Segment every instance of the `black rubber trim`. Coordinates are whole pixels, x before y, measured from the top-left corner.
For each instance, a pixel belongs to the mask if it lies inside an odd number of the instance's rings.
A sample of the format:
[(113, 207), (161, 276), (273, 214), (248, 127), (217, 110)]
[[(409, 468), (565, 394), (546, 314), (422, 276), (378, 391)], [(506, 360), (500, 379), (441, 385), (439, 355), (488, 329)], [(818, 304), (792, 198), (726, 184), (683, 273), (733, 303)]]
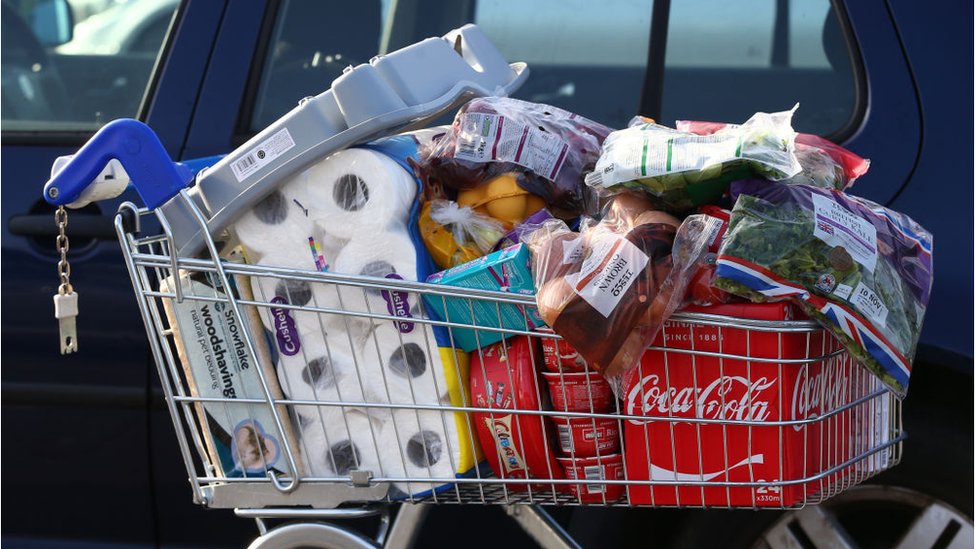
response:
[(160, 69), (167, 61), (173, 46), (177, 28), (182, 23), (187, 7), (189, 0), (180, 1), (169, 26), (159, 54), (156, 59), (149, 81), (137, 112), (138, 120), (145, 122), (148, 118), (149, 110), (151, 103), (150, 98), (154, 97), (160, 81), (162, 71)]
[[(184, 159), (184, 150), (187, 145), (190, 134), (194, 127), (194, 123), (197, 122), (197, 111), (200, 106), (199, 99), (204, 89), (207, 76), (210, 72), (212, 61), (217, 44), (218, 37), (212, 37), (207, 55), (203, 76), (194, 96), (191, 112), (180, 142), (179, 153), (176, 158), (179, 159)], [(216, 26), (216, 32), (218, 36), (223, 26), (229, 5), (225, 2), (222, 7), (219, 20)]]
[(641, 101), (638, 113), (659, 120), (662, 110), (666, 50), (670, 8), (670, 0), (655, 0), (653, 3), (648, 51), (647, 65), (641, 93)]
[(821, 137), (838, 144), (842, 143), (852, 136), (861, 126), (868, 109), (868, 80), (861, 50), (849, 19), (849, 13), (841, 0), (831, 0), (833, 15), (837, 17), (843, 39), (844, 39), (853, 73), (854, 93), (854, 104), (847, 121), (838, 129)]
[(278, 15), (282, 2), (278, 0), (271, 0), (266, 8), (266, 10), (255, 48), (255, 52), (251, 66), (234, 130), (231, 140), (231, 146), (236, 148), (258, 133), (250, 128), (257, 97), (268, 56), (268, 51), (278, 20)]
[(771, 54), (770, 63), (772, 67), (785, 68), (789, 67), (790, 46), (789, 9), (789, 0), (777, 0), (776, 5), (773, 33), (773, 44), (771, 50)]
[(73, 132), (74, 131), (5, 131), (0, 134), (0, 146), (54, 146), (81, 147), (94, 135), (95, 129), (90, 130)]
[(891, 205), (896, 201), (914, 177), (920, 163), (925, 139), (925, 119), (920, 90), (916, 74), (906, 50), (902, 33), (893, 13), (889, 0), (885, 0), (885, 7), (899, 43), (899, 52), (903, 58), (909, 74), (915, 99), (919, 121), (919, 141), (914, 161), (910, 170), (896, 192), (884, 205)]

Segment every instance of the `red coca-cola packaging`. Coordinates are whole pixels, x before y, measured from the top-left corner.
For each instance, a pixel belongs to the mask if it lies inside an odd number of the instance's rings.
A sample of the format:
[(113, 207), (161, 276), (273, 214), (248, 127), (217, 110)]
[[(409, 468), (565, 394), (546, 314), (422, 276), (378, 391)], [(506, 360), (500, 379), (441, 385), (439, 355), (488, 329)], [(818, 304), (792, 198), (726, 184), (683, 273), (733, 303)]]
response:
[[(658, 421), (624, 420), (625, 457), (628, 480), (665, 482), (671, 485), (630, 485), (630, 504), (782, 507), (789, 506), (831, 490), (844, 471), (820, 474), (883, 442), (887, 420), (872, 404), (870, 414), (864, 406), (836, 413), (831, 412), (879, 387), (877, 383), (852, 361), (833, 337), (823, 330), (800, 332), (772, 331), (691, 324), (669, 320), (653, 346), (754, 358), (749, 360), (648, 349), (638, 366), (624, 375), (625, 414), (662, 419)], [(699, 309), (704, 312), (742, 318), (790, 320), (795, 310), (787, 303), (723, 305)], [(784, 483), (776, 486), (715, 486), (722, 482)], [(681, 418), (710, 420), (714, 423), (690, 423)], [(824, 357), (830, 358), (808, 362), (802, 359)], [(770, 422), (797, 422), (781, 426)]]
[[(492, 469), (498, 478), (524, 479), (528, 478), (563, 479), (563, 467), (557, 462), (553, 447), (557, 440), (553, 425), (543, 415), (517, 414), (513, 410), (540, 410), (548, 408), (548, 403), (540, 399), (545, 383), (538, 376), (534, 366), (541, 356), (535, 339), (520, 335), (484, 348), (472, 354), (470, 370), (470, 386), (475, 406), (499, 410), (495, 412), (473, 412), (479, 442)], [(527, 484), (509, 484), (508, 489), (516, 491), (526, 491)], [(539, 485), (539, 489), (553, 489), (551, 485)]]

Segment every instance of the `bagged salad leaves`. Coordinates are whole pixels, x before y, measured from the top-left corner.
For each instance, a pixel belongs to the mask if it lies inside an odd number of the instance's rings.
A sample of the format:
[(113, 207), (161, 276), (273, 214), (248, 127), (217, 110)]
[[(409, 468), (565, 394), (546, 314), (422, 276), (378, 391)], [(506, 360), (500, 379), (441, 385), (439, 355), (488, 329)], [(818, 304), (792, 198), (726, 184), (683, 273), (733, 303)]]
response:
[[(856, 179), (867, 172), (871, 162), (828, 140), (812, 134), (798, 133), (795, 140), (795, 153), (802, 172), (781, 182), (788, 184), (805, 184), (823, 188), (834, 188), (838, 190), (845, 190), (851, 187)], [(709, 135), (733, 125), (722, 123), (691, 121), (677, 121), (675, 126), (678, 130), (701, 135)]]
[(876, 375), (900, 398), (906, 395), (914, 355), (933, 281), (931, 234), (910, 218), (869, 201), (833, 190), (801, 185), (783, 185), (755, 180), (734, 182), (731, 191), (737, 198), (717, 259), (716, 286), (754, 301), (793, 299), (839, 338), (853, 356)]
[(556, 216), (569, 219), (596, 208), (592, 191), (583, 184), (583, 174), (592, 169), (600, 153), (600, 146), (612, 129), (556, 107), (509, 98), (487, 97), (470, 100), (460, 109), (449, 132), (421, 154), (422, 176), (448, 188), (459, 190), (475, 188), (503, 174), (512, 174), (520, 187), (544, 200), (548, 209)]
[(801, 169), (794, 152), (796, 135), (790, 124), (794, 109), (777, 113), (757, 113), (742, 125), (724, 127), (708, 135), (699, 135), (637, 120), (634, 125), (610, 134), (603, 143), (602, 152), (593, 171), (586, 176), (585, 183), (597, 189), (614, 191), (624, 188), (642, 191), (655, 197), (666, 209), (680, 211), (717, 201), (725, 192), (730, 181), (756, 176), (774, 180), (785, 179), (797, 175)]

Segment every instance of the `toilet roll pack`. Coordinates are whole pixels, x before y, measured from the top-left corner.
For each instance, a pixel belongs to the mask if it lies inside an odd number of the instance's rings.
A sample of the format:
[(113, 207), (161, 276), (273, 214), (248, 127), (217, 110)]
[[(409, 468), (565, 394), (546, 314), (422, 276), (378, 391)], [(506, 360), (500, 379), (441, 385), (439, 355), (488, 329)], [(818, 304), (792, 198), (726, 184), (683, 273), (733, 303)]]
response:
[[(264, 380), (277, 377), (285, 397), (295, 402), (288, 407), (299, 433), (295, 437), (279, 432), (271, 434), (299, 444), (302, 459), (287, 462), (314, 477), (349, 481), (348, 471), (367, 470), (390, 480), (404, 494), (424, 494), (474, 470), (482, 458), (465, 414), (431, 409), (441, 405), (466, 406), (467, 355), (450, 347), (448, 331), (419, 321), (425, 312), (416, 294), (355, 279), (355, 275), (418, 281), (436, 272), (416, 229), (418, 181), (412, 177), (406, 158), (417, 158), (418, 133), (371, 140), (421, 127), (474, 97), (506, 96), (518, 89), (528, 76), (526, 63), (508, 63), (476, 25), (466, 25), (439, 37), (430, 38), (346, 69), (327, 91), (306, 99), (238, 148), (206, 166), (174, 163), (153, 130), (137, 120), (119, 119), (106, 124), (74, 155), (61, 161), (44, 187), (44, 197), (51, 205), (77, 205), (118, 195), (130, 180), (147, 209), (155, 212), (163, 226), (174, 272), (181, 270), (176, 259), (225, 258), (243, 249), (246, 263), (262, 266), (240, 292), (243, 305), (253, 305), (258, 314), (248, 325), (262, 325), (268, 345), (256, 351), (258, 364), (273, 364), (274, 371), (259, 377), (267, 398), (278, 398)], [(325, 284), (304, 272), (346, 273), (349, 284)], [(240, 443), (261, 439), (249, 423), (241, 432)], [(177, 276), (172, 289), (177, 304), (183, 301), (183, 286)], [(269, 452), (257, 470), (268, 470)], [(175, 322), (172, 338), (183, 337)], [(201, 391), (191, 386), (190, 394), (197, 398)], [(184, 352), (181, 362), (195, 362)]]
[[(258, 308), (283, 393), (288, 399), (330, 403), (325, 405), (294, 405), (292, 410), (299, 432), (299, 446), (308, 474), (316, 478), (346, 477), (352, 470), (369, 470), (375, 477), (444, 479), (440, 482), (393, 482), (394, 493), (418, 495), (449, 485), (449, 479), (472, 473), (482, 457), (465, 413), (427, 409), (398, 408), (385, 405), (470, 406), (466, 383), (468, 376), (467, 354), (451, 348), (446, 329), (410, 320), (424, 317), (424, 307), (416, 294), (374, 286), (330, 284), (287, 277), (255, 276), (250, 279), (255, 301), (268, 305)], [(422, 281), (436, 269), (416, 230), (419, 182), (408, 169), (406, 158), (415, 157), (420, 133), (400, 135), (332, 153), (280, 186), (231, 226), (248, 263), (265, 267)]]

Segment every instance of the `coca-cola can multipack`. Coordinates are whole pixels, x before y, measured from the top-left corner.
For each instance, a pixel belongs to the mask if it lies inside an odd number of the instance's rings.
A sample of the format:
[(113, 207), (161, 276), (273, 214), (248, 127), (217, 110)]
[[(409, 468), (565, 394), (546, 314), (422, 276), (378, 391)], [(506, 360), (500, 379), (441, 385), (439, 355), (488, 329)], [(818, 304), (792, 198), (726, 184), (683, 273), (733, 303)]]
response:
[[(869, 460), (857, 459), (869, 450), (884, 445), (888, 434), (887, 395), (879, 395), (844, 409), (848, 405), (878, 389), (880, 383), (852, 360), (832, 335), (821, 329), (794, 331), (712, 325), (705, 323), (669, 321), (639, 365), (624, 375), (625, 414), (654, 418), (624, 420), (625, 457), (630, 504), (712, 506), (786, 507), (821, 498), (884, 466), (885, 453), (876, 454)], [(708, 311), (713, 314), (727, 308), (730, 317), (790, 321), (796, 312), (786, 303), (715, 306)]]

